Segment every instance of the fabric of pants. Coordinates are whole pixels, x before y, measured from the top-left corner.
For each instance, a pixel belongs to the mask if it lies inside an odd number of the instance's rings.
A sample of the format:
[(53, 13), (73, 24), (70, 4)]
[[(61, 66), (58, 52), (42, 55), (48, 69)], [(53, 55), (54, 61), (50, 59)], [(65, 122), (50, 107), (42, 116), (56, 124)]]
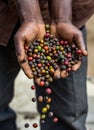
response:
[[(40, 96), (43, 96), (45, 100), (46, 97), (50, 97), (52, 100), (50, 104), (50, 110), (46, 113), (46, 117), (44, 120), (40, 119), (41, 130), (79, 130), (86, 130), (86, 128), (85, 124), (88, 110), (87, 99), (86, 83), (87, 75), (87, 57), (83, 57), (82, 62), (80, 69), (75, 72), (71, 72), (67, 78), (63, 79), (60, 79), (62, 78), (53, 81), (49, 86), (52, 90), (52, 94), (48, 95), (47, 94), (45, 91), (46, 87), (41, 87), (35, 84), (36, 86), (36, 95), (38, 100), (39, 95)], [(41, 109), (47, 105), (47, 102), (44, 100), (42, 103), (37, 100), (37, 106), (38, 110), (41, 116), (43, 114)], [(83, 34), (85, 42), (86, 44), (86, 32), (85, 27), (82, 27), (81, 30)], [(58, 122), (56, 123), (53, 122), (54, 117), (58, 117)], [(55, 114), (51, 117), (49, 117), (49, 113), (51, 111)], [(44, 122), (46, 123), (43, 123)]]
[(7, 47), (0, 46), (0, 130), (17, 130), (15, 121), (16, 119), (16, 115), (14, 111), (9, 107), (9, 104), (13, 97), (14, 93), (14, 81), (18, 73), (20, 68), (19, 67), (15, 53), (14, 43), (13, 41), (13, 37), (12, 35), (10, 39)]

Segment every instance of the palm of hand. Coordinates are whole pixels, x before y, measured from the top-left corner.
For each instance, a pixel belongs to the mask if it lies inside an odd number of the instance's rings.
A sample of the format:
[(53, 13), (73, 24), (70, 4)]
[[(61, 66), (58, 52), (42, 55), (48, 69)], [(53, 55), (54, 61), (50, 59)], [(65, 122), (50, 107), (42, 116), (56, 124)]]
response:
[[(84, 49), (84, 43), (83, 39), (82, 34), (76, 27), (71, 24), (67, 23), (58, 23), (60, 24), (52, 25), (51, 29), (51, 33), (55, 35), (58, 39), (61, 39), (69, 41), (70, 43), (74, 43), (77, 44), (77, 45), (84, 53), (83, 49), (84, 51), (83, 47)], [(58, 68), (55, 73), (54, 75), (56, 76), (54, 77), (58, 77), (58, 75), (61, 75), (59, 77), (65, 78), (66, 76), (67, 78), (68, 74), (64, 69), (64, 71), (60, 71), (60, 68)], [(72, 67), (72, 69), (73, 71), (77, 71), (79, 69), (81, 65), (81, 61), (80, 61)]]
[[(27, 57), (25, 53), (24, 46), (25, 45), (29, 46), (32, 42), (38, 39), (42, 39), (45, 33), (45, 29), (44, 24), (35, 23), (29, 22), (23, 24), (22, 25), (16, 34), (14, 39), (15, 43), (15, 47), (18, 60), (19, 63), (25, 74), (28, 78), (32, 78), (33, 76), (30, 66), (28, 64)], [(25, 58), (25, 60), (24, 64), (21, 62), (24, 60)]]

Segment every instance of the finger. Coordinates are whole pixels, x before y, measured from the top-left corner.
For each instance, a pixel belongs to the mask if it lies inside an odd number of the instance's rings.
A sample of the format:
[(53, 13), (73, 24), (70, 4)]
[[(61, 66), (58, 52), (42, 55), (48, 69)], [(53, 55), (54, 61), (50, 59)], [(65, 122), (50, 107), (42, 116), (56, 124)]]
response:
[(51, 34), (58, 38), (58, 37), (56, 29), (56, 25), (54, 24), (55, 25), (51, 25)]
[(65, 78), (69, 75), (67, 71), (66, 73), (66, 70), (63, 70), (63, 72), (62, 70), (60, 74), (61, 78)]
[(81, 49), (83, 55), (86, 56), (87, 56), (87, 52), (85, 48), (85, 43), (81, 32), (80, 34), (78, 34), (74, 35), (73, 41), (78, 45), (79, 49)]
[(72, 69), (73, 71), (77, 71), (80, 67), (81, 66), (81, 62), (80, 60), (77, 64), (73, 65)]
[[(20, 40), (16, 39), (15, 42), (16, 56), (17, 54), (18, 61), (20, 65), (20, 66), (23, 70), (26, 76), (31, 79), (33, 77), (31, 69), (28, 63), (28, 62), (25, 52), (24, 46), (24, 42)], [(25, 58), (26, 61), (24, 61)]]
[(40, 85), (40, 78), (35, 77), (34, 80), (36, 84)]
[(45, 25), (43, 24), (39, 24), (39, 32), (37, 38), (38, 39), (44, 39), (44, 36), (46, 33), (45, 29)]
[(60, 69), (59, 68), (55, 71), (54, 76), (54, 78), (57, 79), (61, 78), (60, 77)]
[(32, 77), (33, 79), (33, 76), (30, 66), (29, 67), (28, 62), (25, 56), (24, 57), (23, 59), (19, 54), (17, 57), (18, 59), (18, 63), (19, 61), (20, 66), (24, 72), (27, 77), (31, 79)]
[(28, 61), (27, 61), (23, 63), (20, 63), (20, 65), (26, 76), (31, 79), (33, 78), (33, 74), (29, 65), (28, 66)]

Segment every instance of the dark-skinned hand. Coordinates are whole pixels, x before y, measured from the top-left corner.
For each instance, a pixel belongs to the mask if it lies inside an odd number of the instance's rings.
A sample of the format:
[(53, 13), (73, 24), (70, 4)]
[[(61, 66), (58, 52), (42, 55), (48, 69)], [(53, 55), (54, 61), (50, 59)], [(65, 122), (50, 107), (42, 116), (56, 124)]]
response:
[[(70, 23), (65, 23), (61, 22), (63, 23), (52, 24), (51, 29), (51, 33), (57, 37), (59, 39), (61, 39), (69, 41), (69, 43), (74, 43), (79, 47), (77, 48), (81, 49), (83, 56), (87, 56), (87, 51), (86, 51), (84, 42), (82, 32), (80, 30)], [(55, 77), (59, 77), (66, 78), (68, 76), (68, 72), (64, 71), (66, 70), (62, 71), (60, 69), (59, 67), (58, 70), (57, 69), (54, 75)], [(74, 71), (76, 71), (80, 68), (81, 64), (81, 61), (80, 61), (72, 67), (73, 72)], [(61, 76), (58, 76), (59, 75)]]
[[(26, 22), (24, 23), (23, 23), (17, 32), (14, 38), (15, 43), (16, 55), (17, 55), (18, 61), (20, 65), (27, 77), (31, 79), (32, 77), (33, 79), (33, 75), (30, 67), (28, 63), (27, 58), (24, 47), (25, 44), (29, 46), (32, 42), (37, 40), (38, 39), (43, 39), (43, 37), (45, 33), (45, 25), (41, 23), (42, 24), (38, 23), (30, 22)], [(25, 58), (25, 62), (24, 60)], [(22, 62), (23, 60), (23, 64)]]

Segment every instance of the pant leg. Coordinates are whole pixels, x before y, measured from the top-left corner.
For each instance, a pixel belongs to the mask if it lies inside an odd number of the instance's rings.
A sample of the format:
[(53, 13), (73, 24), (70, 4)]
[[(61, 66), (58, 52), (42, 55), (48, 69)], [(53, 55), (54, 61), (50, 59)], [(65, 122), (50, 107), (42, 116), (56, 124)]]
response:
[[(87, 67), (87, 57), (83, 57), (82, 65), (81, 65), (80, 69), (76, 72), (71, 72), (69, 76), (65, 79), (60, 79), (56, 80), (50, 84), (50, 86), (53, 92), (51, 95), (52, 100), (51, 105), (51, 109), (54, 113), (59, 119), (58, 123), (53, 123), (52, 119), (48, 117), (46, 117), (46, 123), (41, 123), (41, 130), (53, 130), (51, 129), (58, 130), (86, 130), (85, 124), (87, 113), (87, 100), (86, 85)], [(37, 86), (36, 93), (37, 98), (41, 95), (45, 96), (45, 88), (42, 89), (41, 87)], [(41, 110), (45, 105), (45, 103), (39, 103), (38, 101), (38, 110), (40, 113), (41, 115)], [(83, 35), (86, 43), (86, 32), (84, 27), (80, 30), (83, 32)]]
[(14, 111), (9, 107), (9, 104), (13, 97), (14, 93), (14, 81), (18, 73), (20, 68), (19, 67), (15, 53), (13, 38), (11, 37), (10, 39), (7, 47), (0, 46), (0, 130), (17, 130), (16, 127), (15, 121), (16, 117), (16, 115)]

